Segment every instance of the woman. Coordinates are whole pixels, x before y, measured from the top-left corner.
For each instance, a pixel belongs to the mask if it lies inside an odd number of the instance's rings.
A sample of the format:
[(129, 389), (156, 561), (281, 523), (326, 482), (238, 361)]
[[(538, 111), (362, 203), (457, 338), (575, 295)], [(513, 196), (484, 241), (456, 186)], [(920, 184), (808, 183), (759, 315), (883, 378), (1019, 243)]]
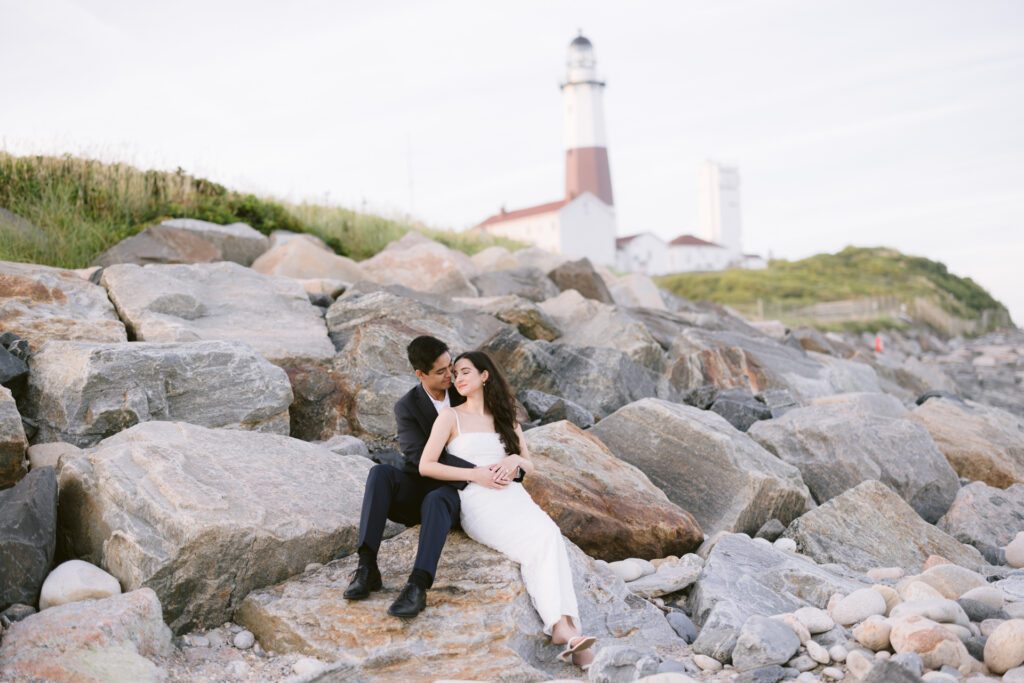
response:
[[(535, 503), (521, 484), (512, 482), (518, 468), (528, 475), (535, 471), (520, 427), (515, 418), (515, 402), (506, 380), (487, 354), (479, 350), (458, 355), (454, 363), (454, 385), (467, 401), (456, 408), (445, 408), (440, 411), (420, 460), (419, 474), (433, 479), (471, 482), (460, 493), (462, 529), (473, 539), (495, 549), (519, 563), (526, 588), (552, 642), (566, 645), (559, 658), (587, 669), (593, 658), (593, 651), (586, 651), (596, 642), (596, 638), (580, 635), (578, 609), (566, 550), (559, 527)], [(446, 445), (448, 452), (475, 464), (474, 470), (439, 464), (438, 459)]]

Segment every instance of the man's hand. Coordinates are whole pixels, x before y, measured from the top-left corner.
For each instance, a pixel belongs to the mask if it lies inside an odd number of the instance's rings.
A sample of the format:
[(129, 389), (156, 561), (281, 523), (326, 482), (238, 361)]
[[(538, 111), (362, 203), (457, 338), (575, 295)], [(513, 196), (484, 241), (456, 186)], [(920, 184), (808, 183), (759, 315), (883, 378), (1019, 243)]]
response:
[(496, 478), (495, 473), (491, 471), (491, 468), (475, 467), (473, 470), (473, 482), (490, 489), (501, 489), (506, 487), (511, 482), (507, 479), (501, 478)]
[(517, 470), (521, 461), (521, 456), (514, 454), (505, 457), (499, 462), (489, 466), (488, 468), (493, 474), (493, 481), (503, 481), (507, 484), (515, 478)]

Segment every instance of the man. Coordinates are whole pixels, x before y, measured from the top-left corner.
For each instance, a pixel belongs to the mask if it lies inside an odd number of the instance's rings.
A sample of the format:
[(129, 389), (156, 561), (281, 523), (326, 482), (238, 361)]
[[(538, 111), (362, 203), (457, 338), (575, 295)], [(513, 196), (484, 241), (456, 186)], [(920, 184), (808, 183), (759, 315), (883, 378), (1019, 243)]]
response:
[[(439, 411), (445, 407), (459, 405), (465, 401), (451, 386), (451, 356), (446, 345), (435, 337), (419, 336), (407, 348), (408, 357), (419, 383), (397, 402), (394, 409), (400, 448), (405, 458), (403, 469), (379, 464), (371, 468), (367, 481), (361, 515), (358, 549), (359, 564), (343, 597), (352, 600), (363, 599), (383, 586), (377, 563), (377, 556), (387, 518), (408, 526), (421, 524), (417, 554), (408, 582), (387, 611), (394, 617), (411, 618), (419, 614), (426, 605), (426, 592), (432, 585), (438, 561), (449, 531), (460, 515), (460, 501), (457, 489), (464, 488), (467, 482), (446, 482), (419, 476), (419, 460)], [(438, 461), (451, 466), (473, 468), (472, 464), (444, 451)]]

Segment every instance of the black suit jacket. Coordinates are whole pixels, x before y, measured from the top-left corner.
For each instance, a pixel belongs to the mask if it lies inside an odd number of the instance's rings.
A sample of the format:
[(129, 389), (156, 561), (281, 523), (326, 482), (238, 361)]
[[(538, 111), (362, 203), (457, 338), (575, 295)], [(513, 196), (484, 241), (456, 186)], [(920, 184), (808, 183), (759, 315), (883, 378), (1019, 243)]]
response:
[[(419, 461), (437, 416), (437, 411), (422, 384), (418, 383), (396, 403), (394, 409), (399, 447), (405, 458), (403, 470), (409, 475), (419, 476)], [(451, 454), (445, 448), (439, 458), (439, 463), (451, 466), (469, 468), (475, 467), (472, 463)], [(452, 387), (448, 391), (450, 404), (454, 407), (465, 402), (465, 398)], [(464, 488), (468, 482), (462, 481), (446, 482), (459, 489)], [(515, 481), (522, 481), (523, 475), (522, 470)]]

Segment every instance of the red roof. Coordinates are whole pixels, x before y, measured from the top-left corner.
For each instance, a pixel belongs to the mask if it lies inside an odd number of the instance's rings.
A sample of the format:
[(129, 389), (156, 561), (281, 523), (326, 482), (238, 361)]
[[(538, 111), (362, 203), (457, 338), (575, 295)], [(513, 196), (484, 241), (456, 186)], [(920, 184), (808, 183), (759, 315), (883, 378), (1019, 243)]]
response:
[(680, 235), (669, 242), (669, 246), (710, 246), (720, 248), (722, 248), (721, 245), (707, 241), (692, 235)]
[(564, 199), (518, 210), (510, 211), (502, 211), (501, 213), (490, 216), (478, 225), (477, 228), (482, 228), (494, 224), (502, 222), (555, 211), (569, 203), (572, 199)]

